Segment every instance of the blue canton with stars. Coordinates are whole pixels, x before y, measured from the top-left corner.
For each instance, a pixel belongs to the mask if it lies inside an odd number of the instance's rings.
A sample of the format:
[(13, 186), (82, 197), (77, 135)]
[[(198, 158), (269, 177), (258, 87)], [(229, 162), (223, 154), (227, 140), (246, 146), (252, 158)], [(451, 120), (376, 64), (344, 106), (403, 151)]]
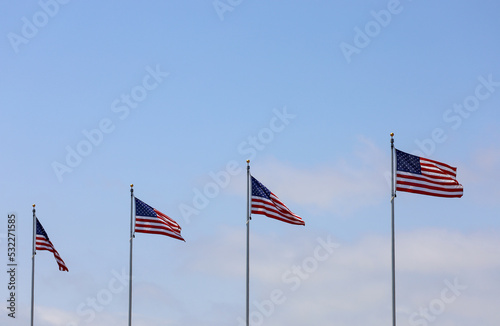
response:
[(36, 218), (36, 234), (43, 236), (48, 240), (49, 240), (49, 238), (46, 232), (40, 222)]
[(138, 216), (142, 216), (157, 217), (157, 214), (152, 207), (146, 204), (137, 198), (135, 198), (136, 215)]
[(270, 196), (271, 192), (261, 183), (252, 176), (251, 178), (252, 180), (252, 196), (256, 196), (265, 198), (270, 199), (271, 199)]
[(396, 155), (397, 165), (396, 170), (398, 171), (407, 172), (415, 174), (422, 174), (421, 172), (420, 157), (403, 152), (396, 149)]

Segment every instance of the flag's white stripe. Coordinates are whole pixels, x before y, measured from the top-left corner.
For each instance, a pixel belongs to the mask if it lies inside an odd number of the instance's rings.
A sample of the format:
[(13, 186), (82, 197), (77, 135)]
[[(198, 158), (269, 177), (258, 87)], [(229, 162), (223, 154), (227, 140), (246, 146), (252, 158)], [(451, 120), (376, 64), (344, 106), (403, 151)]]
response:
[(181, 237), (180, 230), (177, 230), (171, 227), (164, 222), (164, 221), (156, 219), (149, 219), (146, 222), (139, 220), (136, 219), (135, 232), (144, 233), (149, 233), (154, 230), (155, 230), (162, 234), (168, 235), (173, 234), (179, 236), (177, 237)]
[(403, 180), (407, 180), (411, 183), (411, 180), (416, 180), (416, 179), (429, 182), (429, 183), (440, 184), (456, 184), (458, 183), (456, 179), (448, 178), (444, 177), (443, 179), (442, 175), (438, 175), (442, 177), (440, 178), (434, 177), (426, 175), (414, 174), (413, 173), (397, 171), (397, 178)]
[(454, 192), (446, 192), (442, 194), (423, 190), (411, 189), (400, 189), (398, 188), (395, 190), (404, 192), (413, 193), (425, 195), (429, 195), (439, 197), (455, 198), (459, 198), (463, 196), (463, 192), (458, 193)]
[(434, 191), (439, 192), (437, 191), (446, 192), (463, 191), (463, 187), (460, 185), (456, 185), (452, 187), (441, 188), (424, 186), (414, 183), (410, 184), (397, 184), (398, 188), (411, 188), (420, 189), (428, 191)]
[(290, 209), (283, 204), (279, 199), (279, 198), (272, 193), (271, 192), (271, 197), (273, 204), (274, 204), (280, 209), (287, 212), (287, 213), (291, 214), (295, 216), (297, 216), (296, 214), (292, 213)]
[(36, 243), (36, 250), (45, 250), (53, 253), (55, 259), (59, 267), (59, 270), (65, 270), (67, 271), (68, 269), (65, 264), (61, 257), (51, 242), (45, 237), (41, 235), (37, 235), (35, 245)]
[(158, 214), (158, 218), (165, 221), (167, 223), (180, 230), (181, 230), (181, 228), (179, 224), (171, 218), (165, 214), (155, 209), (153, 210)]
[(300, 223), (302, 222), (302, 221), (293, 216), (287, 216), (275, 211), (274, 211), (264, 208), (253, 207), (255, 208), (252, 211), (252, 213), (257, 214), (263, 214), (270, 217), (273, 217), (286, 220), (291, 222), (296, 221)]
[[(181, 231), (180, 226), (179, 228), (177, 224), (174, 224), (170, 223), (165, 220), (160, 218), (147, 216), (143, 216), (137, 215), (136, 218), (136, 223), (151, 223), (157, 225), (165, 225), (180, 232)], [(137, 220), (138, 218), (141, 219), (145, 220), (147, 221), (143, 221)]]
[(180, 233), (175, 232), (170, 230), (154, 228), (141, 228), (143, 229), (136, 230), (136, 232), (143, 233), (154, 234), (158, 234), (167, 236), (181, 240), (185, 241), (184, 240)]
[(141, 225), (137, 225), (135, 229), (136, 232), (141, 232), (151, 230), (163, 230), (167, 232), (170, 232), (175, 233), (180, 235), (180, 232), (178, 232), (168, 227), (163, 225), (157, 226), (149, 224), (139, 224)]
[(153, 231), (164, 232), (166, 233), (180, 235), (179, 233), (174, 231), (170, 229), (164, 228), (146, 227), (141, 227), (136, 230), (136, 232), (143, 232), (147, 233), (149, 231)]
[(418, 174), (409, 172), (401, 171), (397, 171), (397, 174), (401, 176), (406, 176), (404, 175), (411, 176), (421, 178), (425, 178), (429, 180), (451, 180), (456, 181), (455, 177), (440, 173), (430, 172), (422, 172), (422, 174)]
[(265, 210), (254, 210), (253, 209), (252, 214), (259, 214), (264, 215), (271, 218), (275, 219), (292, 224), (299, 225), (304, 225), (304, 223), (302, 220), (286, 218), (282, 216), (284, 215), (278, 214), (273, 214), (272, 212)]
[[(289, 217), (293, 219), (297, 218), (298, 216), (294, 214), (289, 211), (281, 210), (276, 207), (272, 201), (266, 200), (259, 200), (261, 201), (256, 201), (253, 207), (262, 209), (263, 210), (268, 210), (272, 212), (277, 214), (282, 215), (285, 217)], [(259, 207), (259, 206), (263, 206), (264, 207)]]
[(163, 225), (167, 226), (171, 228), (173, 228), (175, 227), (170, 224), (169, 224), (162, 220), (158, 219), (153, 219), (145, 218), (138, 216), (136, 219), (136, 223), (149, 223), (157, 225)]
[(288, 210), (281, 210), (277, 208), (271, 200), (265, 199), (261, 197), (255, 196), (252, 199), (252, 213), (257, 214), (262, 214), (267, 216), (276, 218), (294, 224), (303, 224), (303, 220), (299, 216), (292, 213)]
[(447, 171), (450, 174), (456, 176), (456, 171), (457, 169), (446, 164), (434, 161), (429, 160), (422, 158), (420, 158), (420, 163), (422, 168), (422, 166), (426, 167), (433, 166), (441, 170)]
[(426, 186), (432, 188), (437, 188), (445, 190), (446, 189), (453, 189), (459, 186), (461, 186), (456, 182), (450, 182), (446, 184), (440, 183), (431, 182), (424, 180), (414, 179), (398, 178), (397, 176), (397, 184), (400, 185), (404, 185), (405, 183), (423, 186)]
[(424, 175), (429, 176), (435, 178), (443, 178), (447, 179), (456, 180), (456, 176), (443, 173), (439, 170), (433, 171), (429, 171), (423, 170), (421, 171), (422, 175)]

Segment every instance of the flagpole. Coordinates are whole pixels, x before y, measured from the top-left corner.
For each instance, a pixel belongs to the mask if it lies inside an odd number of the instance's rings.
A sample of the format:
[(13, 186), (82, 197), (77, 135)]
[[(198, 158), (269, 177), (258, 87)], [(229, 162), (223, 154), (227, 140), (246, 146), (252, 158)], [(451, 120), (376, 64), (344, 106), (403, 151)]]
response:
[(131, 326), (132, 318), (132, 257), (133, 249), (134, 227), (134, 222), (133, 205), (134, 199), (133, 188), (133, 184), (130, 185), (131, 199), (131, 218), (130, 239), (130, 249), (129, 270), (129, 302), (128, 321), (128, 325)]
[(249, 326), (249, 235), (251, 215), (250, 204), (250, 198), (251, 194), (250, 189), (251, 189), (250, 176), (250, 160), (247, 160), (247, 217), (247, 222), (246, 220), (247, 227), (246, 260), (246, 326)]
[(35, 266), (36, 244), (36, 215), (35, 204), (33, 204), (33, 211), (32, 209), (33, 215), (33, 226), (32, 247), (32, 269), (31, 290), (31, 326), (33, 326), (34, 322), (34, 278)]
[(393, 326), (396, 326), (396, 300), (395, 279), (395, 228), (394, 205), (394, 201), (396, 196), (395, 192), (394, 173), (394, 133), (390, 133), (391, 139), (391, 221), (392, 243), (392, 314)]

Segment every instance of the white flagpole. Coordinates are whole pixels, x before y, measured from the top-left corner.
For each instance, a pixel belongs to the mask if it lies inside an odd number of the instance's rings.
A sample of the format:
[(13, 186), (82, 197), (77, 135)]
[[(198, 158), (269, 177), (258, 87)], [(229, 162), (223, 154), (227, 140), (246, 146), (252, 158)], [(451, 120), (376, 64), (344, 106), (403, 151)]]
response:
[(36, 217), (35, 204), (33, 204), (33, 211), (32, 209), (33, 215), (33, 228), (32, 249), (32, 269), (31, 290), (31, 326), (33, 326), (34, 322), (34, 280), (35, 266), (36, 244)]
[(395, 191), (394, 170), (394, 133), (390, 133), (391, 139), (391, 221), (392, 243), (392, 314), (393, 326), (396, 326), (396, 300), (395, 279), (395, 227), (394, 206), (394, 202), (396, 195)]
[(250, 160), (247, 160), (247, 222), (246, 220), (247, 227), (246, 260), (246, 326), (249, 326), (249, 235), (251, 215), (250, 202), (251, 190), (250, 192), (251, 187), (250, 172)]
[(129, 271), (129, 302), (128, 321), (128, 325), (131, 326), (132, 324), (132, 257), (133, 249), (134, 227), (134, 217), (133, 208), (134, 203), (133, 184), (130, 185), (131, 199), (131, 219), (130, 240), (130, 250)]

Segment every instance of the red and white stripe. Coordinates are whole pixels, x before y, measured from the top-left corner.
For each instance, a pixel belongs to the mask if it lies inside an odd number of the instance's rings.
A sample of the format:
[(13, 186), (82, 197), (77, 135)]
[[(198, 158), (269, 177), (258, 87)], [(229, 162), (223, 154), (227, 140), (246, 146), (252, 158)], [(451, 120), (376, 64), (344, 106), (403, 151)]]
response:
[(144, 233), (165, 235), (180, 240), (185, 241), (181, 235), (181, 227), (172, 219), (165, 214), (155, 209), (154, 210), (157, 215), (156, 217), (144, 216), (136, 216), (135, 228), (135, 232)]
[(60, 272), (61, 271), (69, 271), (64, 262), (57, 251), (54, 247), (50, 240), (49, 240), (42, 235), (37, 234), (36, 237), (36, 250), (46, 250), (52, 252), (59, 267)]
[(282, 221), (288, 223), (298, 225), (305, 225), (305, 223), (300, 216), (297, 215), (292, 212), (282, 203), (278, 197), (271, 192), (270, 194), (271, 200), (258, 196), (252, 196), (251, 211), (252, 214), (259, 214)]

